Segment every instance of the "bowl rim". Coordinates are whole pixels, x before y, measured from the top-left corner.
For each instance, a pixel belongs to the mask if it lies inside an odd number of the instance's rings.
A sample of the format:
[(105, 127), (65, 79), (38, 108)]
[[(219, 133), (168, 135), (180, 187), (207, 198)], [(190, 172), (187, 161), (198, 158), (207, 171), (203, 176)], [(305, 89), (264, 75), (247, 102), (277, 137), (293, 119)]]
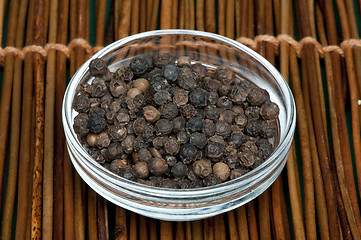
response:
[[(241, 186), (243, 182), (248, 179), (256, 179), (263, 172), (261, 171), (277, 160), (278, 155), (284, 151), (288, 147), (287, 143), (291, 141), (295, 130), (296, 120), (296, 107), (292, 93), (288, 85), (278, 70), (264, 58), (256, 52), (244, 45), (234, 40), (217, 34), (202, 31), (192, 30), (169, 29), (161, 30), (149, 31), (129, 36), (112, 43), (96, 53), (85, 62), (75, 73), (72, 77), (66, 89), (63, 100), (62, 109), (62, 118), (64, 130), (67, 142), (70, 141), (82, 156), (94, 167), (103, 171), (106, 176), (116, 180), (121, 187), (160, 196), (169, 196), (187, 198), (194, 196), (207, 195), (225, 191), (232, 189), (237, 186)], [(272, 153), (261, 165), (238, 178), (231, 180), (212, 186), (199, 188), (183, 189), (171, 189), (158, 187), (154, 187), (125, 179), (106, 169), (94, 160), (84, 149), (77, 137), (72, 126), (71, 112), (72, 108), (72, 100), (69, 105), (72, 90), (75, 92), (78, 85), (87, 72), (89, 68), (88, 66), (91, 60), (104, 56), (109, 52), (121, 47), (126, 44), (133, 41), (149, 37), (168, 35), (187, 35), (197, 37), (206, 37), (223, 42), (247, 54), (263, 66), (272, 76), (283, 91), (286, 104), (286, 109), (290, 108), (290, 114), (286, 116), (286, 125), (284, 131), (284, 137), (279, 143)]]

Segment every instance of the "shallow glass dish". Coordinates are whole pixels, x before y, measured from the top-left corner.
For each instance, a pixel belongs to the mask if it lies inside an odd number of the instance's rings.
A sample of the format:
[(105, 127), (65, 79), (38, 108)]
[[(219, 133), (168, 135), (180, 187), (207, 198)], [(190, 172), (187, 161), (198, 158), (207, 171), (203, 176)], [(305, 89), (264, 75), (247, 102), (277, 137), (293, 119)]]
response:
[[(80, 67), (71, 80), (66, 90), (63, 103), (62, 116), (67, 145), (71, 160), (76, 170), (84, 181), (98, 194), (117, 205), (145, 216), (163, 220), (182, 221), (202, 219), (223, 213), (245, 204), (258, 196), (268, 188), (280, 174), (286, 162), (295, 130), (296, 116), (294, 99), (289, 87), (281, 75), (271, 64), (258, 54), (241, 44), (228, 38), (207, 32), (184, 30), (162, 30), (142, 33), (125, 38), (109, 45), (97, 53)], [(150, 53), (156, 51), (169, 51), (179, 56), (188, 55), (193, 62), (199, 62), (211, 68), (219, 66), (226, 66), (243, 78), (249, 80), (268, 91), (272, 101), (279, 105), (280, 111), (278, 122), (278, 134), (275, 140), (275, 150), (264, 163), (250, 172), (238, 178), (215, 186), (192, 189), (167, 189), (145, 185), (122, 178), (103, 167), (92, 158), (78, 140), (73, 128), (73, 120), (77, 113), (72, 108), (72, 103), (80, 83), (88, 82), (94, 79), (90, 74), (88, 66), (90, 61), (95, 58), (101, 58), (105, 60), (110, 70), (114, 71), (122, 64), (129, 63), (130, 59), (138, 54)]]

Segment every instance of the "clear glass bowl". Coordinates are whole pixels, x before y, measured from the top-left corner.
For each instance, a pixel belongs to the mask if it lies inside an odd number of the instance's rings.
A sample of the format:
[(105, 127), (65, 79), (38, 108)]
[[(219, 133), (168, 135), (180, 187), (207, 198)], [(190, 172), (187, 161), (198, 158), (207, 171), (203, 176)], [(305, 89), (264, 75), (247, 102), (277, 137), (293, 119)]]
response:
[[(63, 103), (62, 116), (67, 145), (71, 160), (78, 173), (87, 184), (100, 195), (117, 205), (145, 216), (163, 220), (182, 221), (202, 219), (223, 213), (245, 204), (258, 196), (268, 188), (280, 174), (286, 162), (295, 130), (296, 116), (294, 99), (289, 87), (280, 74), (271, 64), (258, 54), (241, 44), (228, 38), (206, 32), (183, 30), (162, 30), (142, 33), (122, 39), (104, 48), (82, 65), (73, 77), (66, 90)], [(90, 61), (95, 58), (104, 58), (111, 71), (115, 71), (121, 64), (128, 63), (134, 55), (156, 51), (171, 51), (178, 56), (187, 55), (195, 62), (201, 62), (209, 67), (226, 66), (241, 76), (252, 81), (269, 92), (271, 101), (277, 103), (280, 109), (276, 147), (274, 151), (264, 163), (252, 171), (238, 178), (215, 186), (193, 189), (167, 189), (148, 186), (127, 180), (107, 170), (94, 160), (90, 156), (78, 140), (73, 128), (73, 119), (77, 114), (72, 108), (72, 103), (79, 84), (92, 80), (88, 66)]]

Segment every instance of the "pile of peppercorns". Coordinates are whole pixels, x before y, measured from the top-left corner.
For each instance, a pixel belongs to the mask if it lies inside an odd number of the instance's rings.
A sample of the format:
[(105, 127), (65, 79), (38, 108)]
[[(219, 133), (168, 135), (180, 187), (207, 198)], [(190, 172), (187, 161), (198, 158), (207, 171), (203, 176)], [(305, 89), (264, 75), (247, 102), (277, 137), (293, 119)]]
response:
[(273, 151), (273, 142), (276, 135), (279, 107), (270, 100), (268, 92), (249, 81), (243, 80), (226, 67), (208, 68), (199, 63), (192, 64), (189, 57), (183, 56), (177, 59), (170, 52), (157, 52), (152, 55), (146, 54), (133, 57), (129, 66), (122, 65), (114, 72), (110, 72), (103, 59), (93, 59), (89, 65), (90, 74), (95, 77), (91, 84), (86, 83), (79, 85), (78, 93), (73, 102), (73, 109), (79, 113), (75, 118), (73, 127), (79, 139), (92, 157), (106, 168), (124, 178), (148, 185), (167, 188), (195, 188), (215, 185), (230, 179), (235, 179), (259, 166)]

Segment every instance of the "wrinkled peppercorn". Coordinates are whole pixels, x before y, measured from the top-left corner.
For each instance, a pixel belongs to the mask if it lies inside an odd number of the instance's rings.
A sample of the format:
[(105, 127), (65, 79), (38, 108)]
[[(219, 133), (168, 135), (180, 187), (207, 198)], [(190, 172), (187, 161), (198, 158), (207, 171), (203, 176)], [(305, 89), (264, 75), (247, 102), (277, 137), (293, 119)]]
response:
[(262, 164), (272, 154), (274, 141), (277, 135), (277, 120), (280, 110), (276, 103), (271, 102), (268, 92), (249, 81), (243, 80), (227, 67), (208, 68), (200, 63), (192, 63), (188, 56), (180, 56), (175, 66), (175, 56), (168, 52), (155, 52), (152, 58), (151, 54), (135, 55), (128, 66), (122, 65), (113, 73), (109, 71), (102, 59), (93, 60), (89, 67), (91, 73), (94, 77), (91, 83), (80, 84), (73, 102), (73, 109), (79, 113), (74, 119), (73, 129), (92, 157), (106, 168), (128, 179), (151, 186), (170, 188), (195, 188), (215, 185), (227, 180), (239, 177)]
[(92, 75), (96, 77), (100, 77), (104, 75), (109, 72), (109, 71), (106, 64), (104, 60), (99, 58), (95, 58), (97, 59), (92, 60), (89, 65), (89, 69), (91, 74)]
[(194, 90), (189, 94), (189, 100), (192, 105), (197, 108), (202, 108), (206, 106), (207, 106), (207, 94), (205, 90), (198, 88)]

